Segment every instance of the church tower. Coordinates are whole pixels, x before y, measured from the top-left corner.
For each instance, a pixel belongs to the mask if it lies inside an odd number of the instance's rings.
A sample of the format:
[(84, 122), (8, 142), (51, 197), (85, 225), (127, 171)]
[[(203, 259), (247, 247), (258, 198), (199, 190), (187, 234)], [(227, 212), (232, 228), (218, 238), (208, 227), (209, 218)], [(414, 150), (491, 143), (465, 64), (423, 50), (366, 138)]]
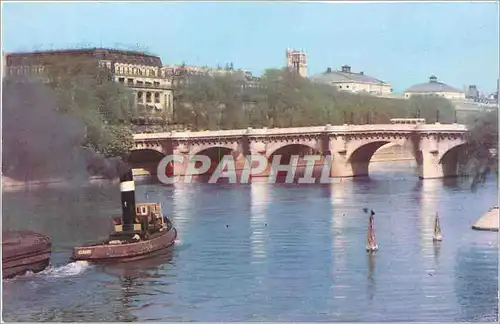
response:
[(301, 76), (305, 78), (307, 75), (307, 59), (306, 54), (304, 51), (292, 49), (287, 49), (286, 53), (287, 63), (287, 68), (295, 71)]

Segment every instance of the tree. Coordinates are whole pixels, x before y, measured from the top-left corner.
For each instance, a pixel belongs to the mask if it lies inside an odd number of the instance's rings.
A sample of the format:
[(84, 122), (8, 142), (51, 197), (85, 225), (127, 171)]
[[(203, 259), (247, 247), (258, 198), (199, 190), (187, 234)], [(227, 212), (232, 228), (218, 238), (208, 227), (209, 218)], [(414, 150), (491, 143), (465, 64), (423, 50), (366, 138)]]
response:
[[(57, 95), (57, 111), (76, 117), (84, 122), (87, 131), (84, 144), (89, 147), (106, 156), (124, 156), (128, 153), (130, 148), (128, 144), (133, 140), (132, 134), (123, 130), (130, 127), (131, 121), (139, 115), (139, 111), (136, 109), (132, 92), (119, 83), (114, 82), (110, 71), (97, 65), (97, 60), (86, 57), (65, 59), (48, 58), (44, 63), (48, 84), (53, 88)], [(120, 141), (124, 141), (125, 145), (115, 145)]]
[(375, 123), (389, 123), (391, 118), (414, 117), (418, 109), (422, 117), (432, 122), (436, 120), (436, 110), (440, 110), (440, 122), (454, 122), (454, 107), (447, 99), (435, 97), (414, 97), (409, 100), (399, 99), (378, 98), (365, 94), (355, 94), (339, 91), (330, 86), (313, 82), (288, 69), (267, 69), (256, 86), (251, 86), (237, 72), (213, 77), (209, 76), (193, 77), (184, 80), (176, 92), (176, 114), (178, 123), (189, 125), (195, 129), (219, 129), (253, 127), (285, 127), (319, 125), (328, 123), (339, 124), (352, 120), (354, 124)]
[(489, 173), (493, 172), (498, 175), (498, 111), (494, 110), (482, 114), (469, 125), (469, 131), (465, 148), (465, 153), (462, 157), (460, 162), (466, 173), (473, 177), (473, 183), (483, 181)]
[(429, 121), (437, 121), (439, 110), (439, 122), (444, 123), (453, 123), (454, 119), (455, 109), (452, 103), (448, 100), (442, 97), (432, 96), (423, 96), (418, 95), (410, 97), (409, 102), (409, 113), (415, 116), (419, 113), (420, 118), (424, 118)]

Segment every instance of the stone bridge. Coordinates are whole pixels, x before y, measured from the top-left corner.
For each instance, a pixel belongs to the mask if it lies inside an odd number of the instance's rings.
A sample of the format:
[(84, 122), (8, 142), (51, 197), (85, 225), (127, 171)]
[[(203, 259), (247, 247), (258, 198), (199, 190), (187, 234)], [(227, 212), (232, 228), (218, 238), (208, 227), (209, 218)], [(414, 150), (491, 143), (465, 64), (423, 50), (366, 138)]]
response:
[[(177, 132), (142, 134), (134, 134), (135, 145), (130, 157), (130, 161), (134, 168), (144, 168), (154, 175), (160, 160), (166, 155), (177, 154), (184, 156), (187, 162), (191, 156), (203, 154), (218, 162), (221, 155), (232, 154), (235, 159), (237, 168), (243, 165), (246, 157), (256, 154), (262, 155), (270, 160), (275, 155), (293, 155), (316, 154), (329, 157), (332, 164), (330, 177), (339, 177), (367, 176), (371, 157), (383, 145), (391, 143), (405, 147), (412, 151), (418, 166), (420, 178), (439, 178), (458, 175), (458, 152), (464, 147), (467, 130), (465, 125), (457, 124), (437, 124), (394, 124), (321, 126), (289, 128), (273, 128), (186, 132)], [(170, 171), (176, 175), (186, 175), (186, 163), (182, 164), (174, 163), (169, 165)]]

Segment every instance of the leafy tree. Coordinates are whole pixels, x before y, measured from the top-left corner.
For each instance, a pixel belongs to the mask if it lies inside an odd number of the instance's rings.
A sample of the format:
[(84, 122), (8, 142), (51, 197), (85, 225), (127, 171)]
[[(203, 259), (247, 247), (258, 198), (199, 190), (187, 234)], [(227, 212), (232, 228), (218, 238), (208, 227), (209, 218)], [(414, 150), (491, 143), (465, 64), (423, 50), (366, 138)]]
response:
[(250, 87), (238, 73), (216, 76), (186, 77), (176, 91), (176, 121), (196, 129), (220, 129), (252, 127), (286, 127), (331, 124), (342, 124), (351, 121), (356, 124), (375, 123), (389, 123), (390, 118), (401, 117), (414, 117), (417, 111), (420, 111), (420, 116), (430, 121), (435, 121), (437, 108), (440, 112), (440, 122), (454, 122), (454, 107), (447, 99), (435, 97), (414, 97), (409, 100), (381, 98), (371, 96), (367, 94), (355, 94), (338, 91), (330, 86), (312, 82), (287, 69), (267, 69), (256, 86)]
[[(113, 80), (111, 72), (98, 66), (97, 60), (86, 57), (81, 58), (61, 59), (49, 58), (44, 61), (47, 81), (57, 94), (57, 111), (74, 116), (83, 121), (87, 131), (84, 144), (107, 156), (123, 156), (127, 154), (130, 148), (130, 142), (134, 140), (130, 130), (131, 121), (139, 116), (139, 111), (135, 108), (134, 97), (131, 91)], [(123, 145), (116, 144), (123, 141)]]
[(416, 116), (419, 112), (420, 118), (424, 118), (429, 121), (437, 121), (439, 113), (439, 122), (444, 123), (453, 123), (454, 119), (455, 109), (452, 103), (448, 100), (442, 97), (432, 96), (420, 96), (418, 95), (410, 97), (409, 102), (410, 109), (409, 113)]
[(474, 182), (482, 182), (491, 171), (498, 175), (498, 111), (494, 110), (482, 114), (469, 125), (470, 131), (468, 135), (465, 152), (460, 162), (466, 173), (472, 175)]

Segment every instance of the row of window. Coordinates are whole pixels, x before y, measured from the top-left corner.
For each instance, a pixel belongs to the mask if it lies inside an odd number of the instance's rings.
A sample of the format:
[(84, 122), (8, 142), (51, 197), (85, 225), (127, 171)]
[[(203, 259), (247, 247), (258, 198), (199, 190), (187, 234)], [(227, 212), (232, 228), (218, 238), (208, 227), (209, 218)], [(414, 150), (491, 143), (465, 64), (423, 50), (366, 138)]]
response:
[[(137, 94), (137, 101), (141, 103), (144, 101), (143, 98), (143, 93), (142, 91), (138, 91)], [(146, 92), (146, 103), (152, 103), (152, 93), (150, 92)], [(156, 92), (154, 94), (154, 102), (156, 103), (160, 103), (160, 93)]]
[[(134, 78), (127, 78), (127, 85), (130, 86), (135, 86), (133, 85), (140, 86), (147, 86), (145, 87), (151, 86), (158, 87), (160, 86), (160, 82), (156, 81), (150, 82), (148, 81), (144, 82), (140, 80), (136, 80), (134, 84)], [(119, 83), (124, 84), (125, 84), (125, 78), (123, 77), (119, 77), (121, 78), (118, 78)]]
[[(160, 97), (161, 93), (157, 92), (152, 93), (152, 92), (147, 91), (149, 92), (138, 91), (137, 94), (137, 102), (139, 103), (143, 103), (144, 101), (144, 95), (145, 97), (146, 103), (152, 103), (153, 99), (152, 98), (154, 93), (154, 103), (160, 103), (161, 101)], [(170, 98), (171, 100), (170, 94), (167, 94), (166, 102), (166, 106), (169, 107), (170, 105)]]
[(117, 74), (121, 74), (145, 76), (150, 77), (165, 77), (165, 71), (161, 71), (159, 72), (156, 70), (152, 68), (142, 68), (131, 66), (124, 66), (117, 64), (115, 66), (115, 71)]
[[(345, 85), (345, 89), (349, 89), (350, 87), (349, 85)], [(370, 91), (372, 93), (378, 93), (381, 91), (372, 91), (374, 90)], [(338, 86), (339, 89), (343, 89), (343, 86), (341, 85)], [(356, 89), (356, 87), (352, 87), (351, 90), (355, 91)], [(392, 92), (393, 91), (392, 87), (389, 92)]]
[(7, 68), (7, 70), (8, 74), (13, 75), (18, 74), (16, 75), (31, 74), (40, 74), (44, 72), (44, 66), (12, 66)]

